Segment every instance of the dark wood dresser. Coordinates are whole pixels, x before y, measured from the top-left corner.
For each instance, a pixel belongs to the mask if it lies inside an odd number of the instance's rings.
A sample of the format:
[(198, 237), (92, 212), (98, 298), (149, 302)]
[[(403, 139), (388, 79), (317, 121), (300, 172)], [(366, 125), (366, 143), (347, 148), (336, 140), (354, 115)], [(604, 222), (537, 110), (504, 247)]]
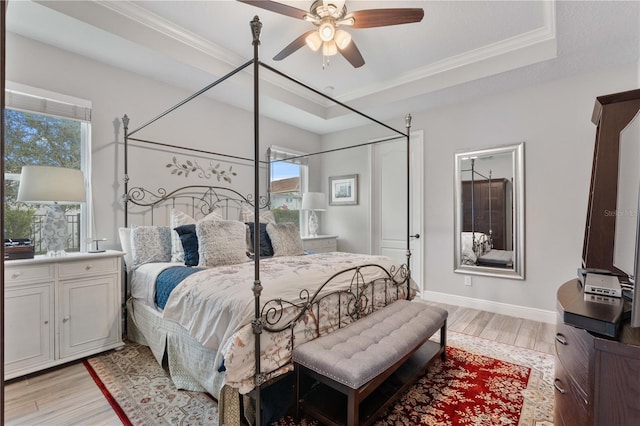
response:
[(489, 180), (481, 180), (473, 182), (474, 194), (472, 198), (472, 181), (462, 181), (463, 233), (472, 231), (488, 233), (491, 228), (493, 248), (501, 250), (514, 250), (510, 243), (513, 239), (511, 233), (508, 231), (512, 221), (508, 220), (513, 214), (511, 210), (511, 182), (504, 178)]
[(564, 308), (585, 299), (579, 279), (575, 279), (563, 284), (557, 292), (558, 318), (555, 346), (556, 351), (555, 374), (555, 425), (594, 425), (613, 426), (640, 425), (640, 328), (631, 328), (626, 325), (621, 326), (617, 339), (607, 338), (564, 323)]

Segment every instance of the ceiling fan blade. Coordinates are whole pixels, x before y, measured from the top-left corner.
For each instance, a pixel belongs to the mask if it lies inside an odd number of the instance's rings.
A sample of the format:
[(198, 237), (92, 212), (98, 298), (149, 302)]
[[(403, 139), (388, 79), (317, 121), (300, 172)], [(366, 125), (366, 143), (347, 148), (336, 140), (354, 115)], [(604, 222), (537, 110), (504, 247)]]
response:
[(358, 68), (364, 65), (365, 62), (358, 48), (353, 40), (352, 40), (345, 49), (338, 49), (345, 59), (347, 59), (351, 63), (353, 67)]
[(266, 0), (237, 0), (237, 1), (257, 7), (261, 8), (277, 13), (295, 18), (302, 19), (309, 13), (307, 11), (283, 4), (274, 1)]
[(356, 11), (346, 15), (354, 18), (354, 24), (350, 26), (353, 28), (369, 28), (419, 22), (424, 18), (424, 10), (421, 8), (394, 8), (392, 9), (373, 9)]
[(312, 33), (318, 31), (314, 29), (305, 33), (301, 35), (292, 42), (287, 46), (272, 59), (279, 61), (287, 57), (305, 45), (307, 36)]

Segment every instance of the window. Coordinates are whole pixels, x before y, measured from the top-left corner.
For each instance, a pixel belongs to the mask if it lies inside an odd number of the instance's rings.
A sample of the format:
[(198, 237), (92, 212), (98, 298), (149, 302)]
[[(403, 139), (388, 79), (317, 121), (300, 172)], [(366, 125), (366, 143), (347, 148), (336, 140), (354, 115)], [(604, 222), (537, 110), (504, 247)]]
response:
[[(307, 189), (307, 157), (299, 157), (305, 154), (288, 149), (273, 146), (269, 148), (270, 168), (270, 195), (271, 207), (277, 222), (294, 222), (299, 229), (306, 229), (305, 225), (301, 228), (301, 220), (300, 210), (302, 195)], [(302, 221), (306, 221), (303, 216)]]
[(90, 102), (15, 84), (7, 83), (5, 117), (5, 198), (4, 207), (5, 220), (4, 239), (31, 238), (35, 247), (36, 254), (43, 254), (47, 250), (42, 244), (41, 231), (42, 221), (47, 209), (46, 205), (21, 203), (16, 201), (19, 184), (21, 168), (25, 165), (46, 165), (81, 169), (84, 173), (87, 186), (87, 203), (63, 206), (67, 222), (68, 236), (65, 250), (69, 252), (87, 250), (86, 241), (89, 235), (91, 197), (90, 186), (90, 119), (91, 111)]

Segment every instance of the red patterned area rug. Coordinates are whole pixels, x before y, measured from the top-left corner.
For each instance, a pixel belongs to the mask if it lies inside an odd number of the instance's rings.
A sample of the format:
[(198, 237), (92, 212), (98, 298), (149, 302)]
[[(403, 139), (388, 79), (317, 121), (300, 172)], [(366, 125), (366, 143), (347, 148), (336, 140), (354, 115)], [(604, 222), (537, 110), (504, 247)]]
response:
[[(388, 425), (516, 425), (547, 426), (553, 424), (553, 388), (554, 358), (547, 354), (449, 331), (448, 336), (447, 361), (434, 364), (429, 370), (375, 425)], [(146, 347), (128, 343), (124, 349), (91, 358), (85, 364), (107, 397), (125, 425), (217, 425), (217, 403), (207, 394), (177, 390)], [(285, 418), (274, 424), (278, 426), (293, 426), (293, 419)], [(304, 419), (299, 424), (304, 426), (318, 424)]]

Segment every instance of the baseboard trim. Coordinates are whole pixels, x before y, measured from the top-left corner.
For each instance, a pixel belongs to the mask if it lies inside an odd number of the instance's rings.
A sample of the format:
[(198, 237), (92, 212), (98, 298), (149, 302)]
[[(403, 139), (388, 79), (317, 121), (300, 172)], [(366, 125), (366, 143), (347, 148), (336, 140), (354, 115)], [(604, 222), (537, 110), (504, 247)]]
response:
[(431, 291), (424, 291), (422, 294), (422, 299), (436, 302), (443, 303), (475, 309), (531, 320), (554, 324), (556, 323), (557, 313), (554, 311), (550, 311), (491, 301), (466, 297)]

